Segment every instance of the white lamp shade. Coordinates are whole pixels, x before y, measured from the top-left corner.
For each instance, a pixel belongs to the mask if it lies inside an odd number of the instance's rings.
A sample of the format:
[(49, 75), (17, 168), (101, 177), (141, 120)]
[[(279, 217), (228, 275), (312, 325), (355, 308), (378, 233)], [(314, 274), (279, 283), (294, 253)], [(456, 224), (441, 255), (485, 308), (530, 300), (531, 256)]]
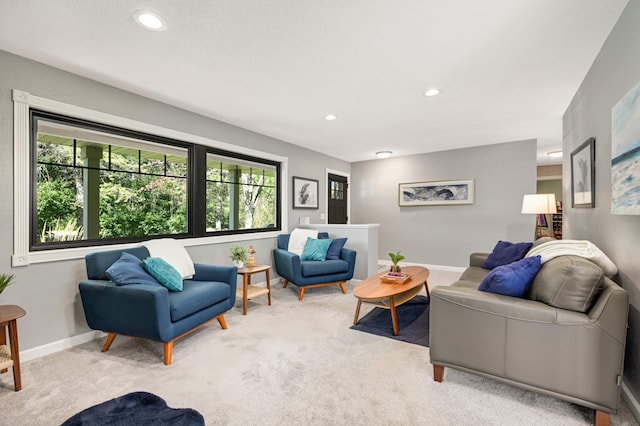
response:
[(542, 214), (557, 213), (555, 194), (528, 194), (524, 195), (521, 214)]

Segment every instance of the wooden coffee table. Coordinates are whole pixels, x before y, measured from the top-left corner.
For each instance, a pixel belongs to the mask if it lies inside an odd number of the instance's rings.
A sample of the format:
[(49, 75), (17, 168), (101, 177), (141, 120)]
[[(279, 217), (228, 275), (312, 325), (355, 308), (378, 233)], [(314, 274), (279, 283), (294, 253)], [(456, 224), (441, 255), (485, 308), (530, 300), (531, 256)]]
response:
[(429, 299), (430, 295), (427, 280), (429, 276), (429, 269), (418, 266), (407, 266), (402, 268), (402, 272), (411, 275), (411, 278), (403, 283), (388, 283), (381, 280), (386, 271), (367, 278), (354, 288), (353, 293), (358, 299), (354, 320), (354, 325), (358, 323), (360, 308), (363, 302), (387, 309), (391, 310), (393, 333), (394, 337), (398, 335), (398, 326), (396, 312), (396, 307), (402, 305), (416, 296), (421, 292), (423, 284)]

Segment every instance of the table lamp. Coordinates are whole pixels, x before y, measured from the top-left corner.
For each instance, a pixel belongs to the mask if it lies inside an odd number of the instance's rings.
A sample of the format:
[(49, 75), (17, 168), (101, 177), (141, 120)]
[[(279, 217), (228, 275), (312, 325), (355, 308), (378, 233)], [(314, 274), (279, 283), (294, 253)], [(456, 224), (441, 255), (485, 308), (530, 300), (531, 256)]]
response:
[(545, 214), (554, 214), (557, 212), (555, 194), (527, 194), (523, 196), (522, 214), (536, 214), (536, 224), (535, 239), (539, 238), (544, 235), (540, 229), (537, 224), (543, 221), (538, 217)]

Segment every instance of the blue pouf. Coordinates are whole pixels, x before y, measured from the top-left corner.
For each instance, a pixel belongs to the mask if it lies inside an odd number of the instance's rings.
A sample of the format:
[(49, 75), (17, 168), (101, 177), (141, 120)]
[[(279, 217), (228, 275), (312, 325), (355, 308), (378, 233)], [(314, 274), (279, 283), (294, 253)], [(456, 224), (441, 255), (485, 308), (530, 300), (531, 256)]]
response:
[(65, 421), (62, 426), (82, 426), (97, 425), (122, 426), (155, 425), (172, 425), (205, 426), (204, 417), (194, 409), (175, 409), (168, 407), (163, 399), (153, 394), (145, 392), (134, 392), (105, 402), (86, 409)]

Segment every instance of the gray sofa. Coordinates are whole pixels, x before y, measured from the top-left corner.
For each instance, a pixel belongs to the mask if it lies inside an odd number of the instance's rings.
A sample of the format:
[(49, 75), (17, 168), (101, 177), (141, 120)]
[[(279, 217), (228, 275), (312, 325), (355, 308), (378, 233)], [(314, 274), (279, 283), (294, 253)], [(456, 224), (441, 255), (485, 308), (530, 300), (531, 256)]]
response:
[(489, 253), (473, 253), (470, 258), (470, 266), (454, 285), (435, 287), (431, 293), (430, 322), (430, 358), (433, 368), (435, 381), (442, 382), (445, 367), (466, 371), (595, 409), (594, 424), (609, 425), (610, 413), (617, 413), (622, 377), (629, 301), (627, 292), (603, 274), (602, 269), (590, 261), (578, 256), (561, 256), (550, 260), (542, 265), (524, 298), (511, 297), (477, 290), (480, 282), (491, 271), (481, 268)]

